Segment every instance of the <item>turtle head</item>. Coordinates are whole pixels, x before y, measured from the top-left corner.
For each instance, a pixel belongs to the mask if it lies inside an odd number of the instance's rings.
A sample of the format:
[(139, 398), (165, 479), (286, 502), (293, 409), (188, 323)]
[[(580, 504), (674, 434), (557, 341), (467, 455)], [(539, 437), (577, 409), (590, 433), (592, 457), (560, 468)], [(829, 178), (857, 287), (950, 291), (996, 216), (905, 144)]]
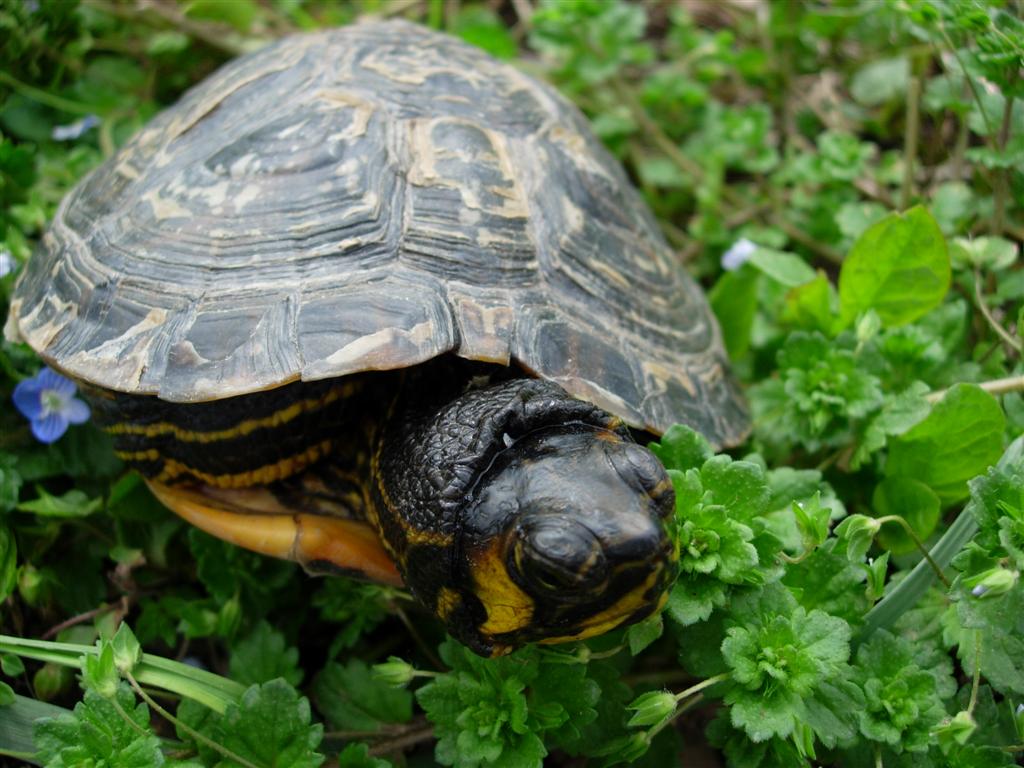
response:
[(448, 628), (477, 651), (498, 655), (527, 642), (556, 643), (586, 638), (643, 619), (662, 606), (676, 572), (677, 552), (666, 527), (674, 506), (674, 492), (666, 471), (651, 452), (613, 430), (576, 424), (537, 430), (511, 443), (496, 456), (479, 480), (463, 518), (462, 547), (463, 566), (468, 570), (466, 588), (483, 609), (474, 625)]

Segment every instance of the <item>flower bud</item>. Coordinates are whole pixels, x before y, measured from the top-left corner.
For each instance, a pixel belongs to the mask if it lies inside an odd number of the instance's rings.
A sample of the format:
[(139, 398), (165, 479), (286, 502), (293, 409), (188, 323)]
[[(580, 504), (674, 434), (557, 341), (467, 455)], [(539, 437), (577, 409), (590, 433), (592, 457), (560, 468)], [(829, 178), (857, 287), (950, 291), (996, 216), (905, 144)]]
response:
[(375, 679), (390, 686), (398, 688), (405, 687), (416, 675), (416, 670), (411, 664), (395, 656), (389, 656), (387, 662), (377, 664), (372, 667), (372, 674)]
[(1004, 594), (1014, 588), (1019, 577), (1019, 573), (1002, 567), (995, 567), (987, 570), (965, 580), (964, 584), (971, 588), (971, 595), (980, 598), (990, 598)]
[(653, 691), (641, 695), (626, 707), (635, 713), (626, 725), (631, 726), (654, 726), (669, 716), (675, 711), (677, 704), (676, 697), (668, 691)]

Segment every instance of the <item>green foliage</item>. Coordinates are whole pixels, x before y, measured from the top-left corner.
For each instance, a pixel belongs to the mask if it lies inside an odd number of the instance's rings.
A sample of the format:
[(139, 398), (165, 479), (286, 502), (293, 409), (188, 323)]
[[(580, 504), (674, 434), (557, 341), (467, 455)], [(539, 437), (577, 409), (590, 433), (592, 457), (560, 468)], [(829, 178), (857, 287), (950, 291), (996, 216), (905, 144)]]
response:
[[(0, 313), (5, 315), (14, 282), (66, 192), (160, 110), (229, 58), (293, 31), (347, 24), (363, 13), (401, 15), (448, 31), (547, 80), (577, 103), (643, 194), (680, 258), (705, 287), (754, 417), (750, 442), (717, 455), (694, 430), (677, 426), (650, 445), (672, 475), (680, 572), (664, 612), (622, 631), (564, 648), (529, 647), (507, 657), (481, 660), (454, 643), (402, 590), (336, 578), (312, 580), (295, 566), (245, 552), (189, 528), (164, 510), (112, 453), (109, 438), (92, 425), (75, 426), (53, 446), (38, 445), (13, 405), (0, 410), (0, 604), (0, 648), (0, 750), (11, 721), (47, 766), (317, 766), (329, 759), (346, 768), (437, 762), (454, 766), (687, 765), (710, 744), (730, 767), (984, 768), (1016, 764), (1024, 736), (1024, 443), (1014, 441), (1024, 428), (1024, 266), (1019, 253), (1024, 224), (1024, 24), (1019, 0), (928, 0), (900, 3), (851, 0), (822, 9), (805, 0), (750, 5), (545, 0), (539, 3), (192, 0), (184, 4), (83, 2), (0, 2)], [(5, 341), (0, 347), (0, 398), (39, 369), (31, 350)], [(72, 705), (77, 666), (85, 692), (73, 711), (48, 709), (34, 730), (18, 717), (29, 695)], [(24, 645), (71, 620), (54, 644)]]
[(114, 688), (113, 695), (106, 696), (90, 688), (86, 690), (83, 701), (75, 705), (74, 713), (36, 722), (34, 734), (40, 760), (48, 768), (70, 768), (83, 765), (114, 766), (121, 768), (150, 768), (163, 765), (166, 761), (160, 749), (160, 740), (149, 728), (149, 712), (145, 703), (136, 703), (134, 694), (125, 682)]

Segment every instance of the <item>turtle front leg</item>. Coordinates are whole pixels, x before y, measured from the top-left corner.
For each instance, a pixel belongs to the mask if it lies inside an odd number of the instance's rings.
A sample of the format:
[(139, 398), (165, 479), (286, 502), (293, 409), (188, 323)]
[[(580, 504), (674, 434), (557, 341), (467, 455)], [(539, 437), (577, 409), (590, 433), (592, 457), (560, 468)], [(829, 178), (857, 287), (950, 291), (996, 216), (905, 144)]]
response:
[(218, 538), (259, 553), (298, 562), (310, 573), (350, 576), (401, 587), (402, 578), (372, 525), (364, 521), (313, 513), (297, 507), (283, 505), (274, 495), (264, 488), (221, 489), (202, 486), (170, 486), (147, 479), (147, 484), (159, 501), (193, 525)]

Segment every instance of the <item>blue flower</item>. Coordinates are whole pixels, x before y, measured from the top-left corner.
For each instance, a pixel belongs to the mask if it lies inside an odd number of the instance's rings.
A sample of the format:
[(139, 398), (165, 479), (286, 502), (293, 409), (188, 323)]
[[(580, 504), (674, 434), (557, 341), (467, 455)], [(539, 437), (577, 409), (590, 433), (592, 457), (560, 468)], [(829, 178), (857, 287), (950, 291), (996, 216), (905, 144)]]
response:
[(100, 120), (95, 114), (90, 114), (72, 123), (65, 125), (56, 126), (52, 129), (51, 138), (57, 141), (67, 141), (76, 139), (80, 137), (86, 132), (100, 124)]
[(87, 404), (76, 397), (76, 385), (72, 381), (45, 366), (35, 377), (20, 382), (15, 388), (12, 398), (18, 410), (30, 420), (32, 433), (39, 441), (47, 444), (52, 443), (62, 436), (70, 424), (82, 424), (90, 418), (90, 410)]
[(4, 277), (14, 271), (17, 267), (17, 263), (11, 253), (6, 250), (0, 250), (0, 278)]
[(743, 264), (747, 262), (757, 249), (757, 244), (745, 238), (741, 238), (730, 247), (721, 257), (721, 265), (724, 270), (731, 271), (739, 269)]

